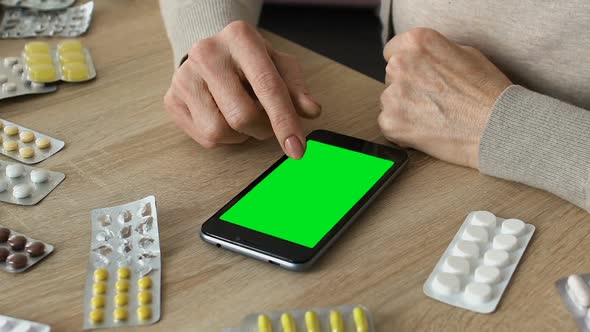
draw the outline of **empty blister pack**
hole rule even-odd
[[[347,306],[294,310],[283,312],[253,313],[247,316],[243,319],[240,327],[230,330],[242,332],[285,332],[308,331],[355,332],[375,332],[372,316],[365,306],[357,305],[349,305]]]
[[[65,146],[64,142],[41,133],[21,126],[6,120],[0,119],[0,142],[2,146],[1,154],[27,164],[33,164],[38,163],[50,157],[58,152]]]
[[[75,0],[0,0],[0,4],[9,7],[18,7],[29,8],[39,10],[53,10],[64,9],[68,7],[72,6]]]
[[[534,226],[517,219],[502,219],[487,211],[476,211],[470,213],[444,253],[425,283],[423,289],[426,295],[442,302],[469,310],[481,313],[490,313],[495,310],[535,230]]]
[[[0,332],[50,332],[51,330],[50,326],[48,325],[26,320],[0,315]]]
[[[0,270],[13,273],[23,272],[42,260],[52,252],[54,248],[49,244],[31,238],[1,225],[0,226]]]
[[[560,294],[563,301],[573,317],[580,331],[585,332],[590,332],[590,274],[585,274],[583,275],[570,275],[569,277],[560,279],[556,282],[556,286]]]
[[[84,34],[88,29],[90,25],[95,4],[91,1],[81,5],[61,10],[47,11],[40,11],[32,9],[22,8],[6,8],[2,19],[0,22],[0,37],[5,39],[12,38],[39,37],[52,37],[56,36],[67,37],[75,37]]]
[[[92,59],[88,50],[77,40],[66,40],[59,43],[56,48],[52,50],[48,43],[36,41],[27,43],[25,46],[22,54],[25,66],[24,72],[25,76],[29,81],[39,83],[51,83],[60,80],[68,82],[80,82],[87,81],[96,77],[96,71]]]
[[[92,234],[89,261],[85,288],[84,309],[84,329],[104,328],[153,324],[160,319],[161,291],[161,264],[158,225],[155,196],[150,196],[135,202],[118,206],[93,210],[91,214]]]
[[[0,202],[5,202],[20,205],[35,205],[44,198],[62,182],[65,178],[64,173],[55,172],[40,168],[36,168],[15,163],[11,163],[0,160]]]
[[[13,97],[30,94],[40,94],[54,92],[58,88],[53,84],[35,83],[27,80],[24,71],[24,62],[18,57],[8,57],[4,58],[0,58],[0,100]]]

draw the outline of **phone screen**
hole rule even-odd
[[[303,158],[299,160],[288,158],[269,174],[223,214],[219,219],[312,249],[379,180],[394,165],[393,161],[354,151],[313,140],[308,140],[306,151]]]

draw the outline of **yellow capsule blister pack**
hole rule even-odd
[[[375,332],[372,316],[366,307],[359,305],[349,305],[345,306],[296,310],[281,312],[253,313],[247,316],[243,319],[240,328],[226,329],[226,332],[320,332],[324,331],[329,332]]]
[[[73,82],[84,82],[92,79],[96,77],[96,71],[89,51],[77,40],[66,40],[59,43],[55,49],[52,49],[48,43],[37,41],[30,42],[26,44],[22,55],[25,66],[25,75],[29,81],[39,83],[50,83],[58,81]]]

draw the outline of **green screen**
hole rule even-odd
[[[309,139],[304,157],[299,160],[288,158],[219,218],[225,221],[307,247],[313,248],[332,228],[370,189],[393,165],[393,161],[380,158],[315,141]]]

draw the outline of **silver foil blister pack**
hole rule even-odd
[[[90,25],[95,4],[91,1],[81,5],[61,10],[49,11],[41,11],[25,8],[6,8],[0,24],[0,38],[6,39],[13,38],[38,37],[75,37],[84,34],[88,29]]]
[[[155,197],[150,196],[134,202],[114,207],[96,209],[91,212],[92,235],[84,298],[84,329],[105,328],[153,324],[160,319],[161,296],[161,262],[157,213]]]
[[[49,244],[29,237],[6,227],[0,225],[0,269],[6,272],[15,273],[23,272],[30,268],[45,258],[53,251],[54,247]]]
[[[51,330],[50,326],[48,325],[26,320],[16,318],[2,315],[0,315],[0,332],[50,332]]]
[[[570,275],[569,277],[560,279],[556,282],[556,286],[564,303],[574,319],[578,327],[581,332],[590,332],[590,274],[584,274],[580,275]]]
[[[16,163],[7,162],[0,160],[0,202],[10,203],[20,205],[35,205],[48,195],[52,191],[65,179],[65,174],[51,171],[41,168],[37,168]]]
[[[65,146],[64,142],[41,133],[19,125],[15,123],[6,120],[0,119],[0,142],[2,146],[0,153],[1,154],[26,164],[33,164],[38,163],[52,156],[61,150]]]
[[[35,83],[27,80],[24,70],[24,64],[21,58],[17,57],[9,57],[1,58],[0,56],[0,100],[30,94],[41,94],[53,92],[57,90],[57,86],[53,84]]]
[[[28,8],[45,11],[49,10],[53,10],[64,9],[73,5],[76,0],[0,0],[0,4],[9,7],[17,7]]]

